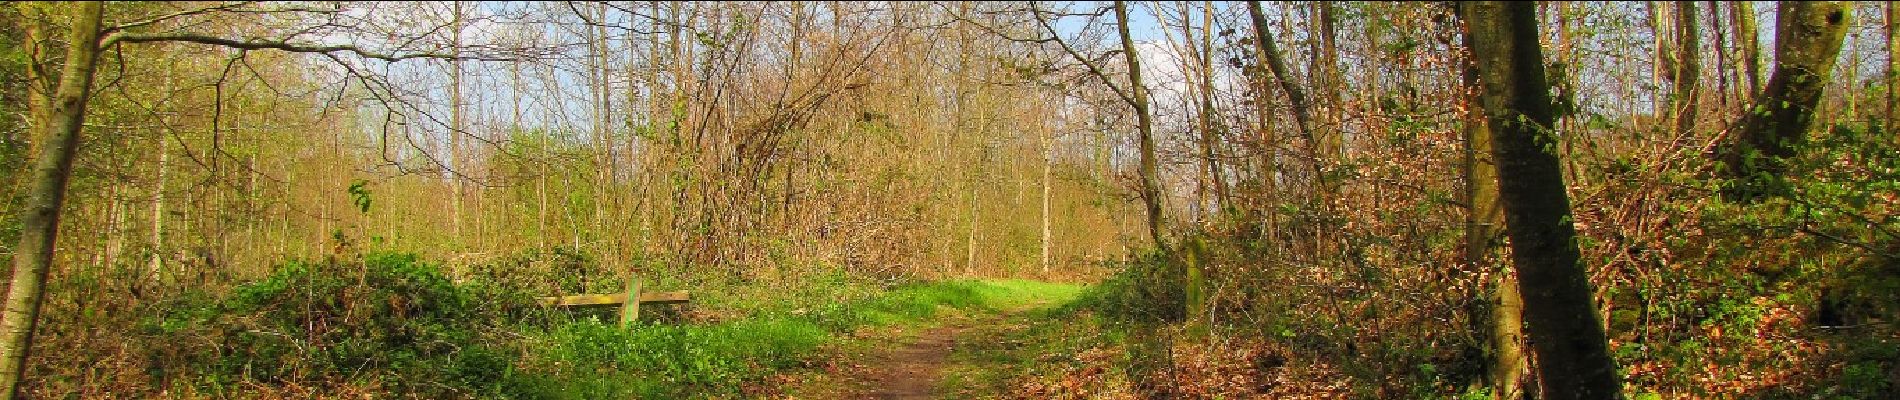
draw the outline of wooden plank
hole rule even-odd
[[[618,305],[624,303],[627,296],[623,293],[617,294],[588,294],[558,297],[543,297],[539,299],[543,305],[562,306],[584,306],[607,305]]]
[[[612,306],[624,304],[628,296],[624,293],[614,294],[588,294],[558,297],[542,297],[538,299],[541,304],[547,306],[581,307],[588,306]],[[639,297],[640,303],[647,304],[672,304],[690,302],[690,294],[686,291],[676,291],[672,292],[659,292],[641,293]]]
[[[690,301],[690,296],[688,291],[674,291],[672,292],[657,292],[641,293],[639,297],[640,303],[663,304],[670,304],[685,303]]]

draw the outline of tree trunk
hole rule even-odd
[[[1895,128],[1896,118],[1896,103],[1900,103],[1900,90],[1896,90],[1896,84],[1900,84],[1900,57],[1900,40],[1900,29],[1896,29],[1900,23],[1900,8],[1896,8],[1896,4],[1892,2],[1887,2],[1884,12],[1884,19],[1886,34],[1886,54],[1888,61],[1886,74],[1887,94],[1884,117],[1886,127],[1890,132]]]
[[[1052,234],[1051,215],[1051,171],[1054,157],[1053,142],[1047,119],[1038,119],[1038,123],[1042,166],[1040,175],[1041,185],[1041,202],[1040,263],[1044,278],[1048,277],[1051,271]],[[1039,106],[1045,108],[1049,101],[1038,102]]]
[[[1214,196],[1213,209],[1217,212],[1225,206],[1227,199],[1226,184],[1217,154],[1217,144],[1219,140],[1219,128],[1214,102],[1213,66],[1214,6],[1210,1],[1203,1],[1203,15],[1200,46],[1197,50],[1198,84],[1201,143],[1206,172],[1209,176]],[[1187,34],[1192,38],[1191,29]]]
[[[1678,67],[1672,105],[1675,116],[1677,137],[1684,137],[1693,130],[1698,106],[1697,95],[1700,73],[1700,46],[1696,16],[1697,14],[1695,2],[1690,0],[1679,0],[1677,14],[1677,53]]]
[[[76,152],[78,148],[97,56],[103,4],[99,2],[85,2],[74,5],[65,63],[59,81],[40,152],[32,172],[29,196],[21,217],[23,228],[13,256],[13,275],[0,319],[0,389],[0,400],[16,399],[44,295],[43,289],[52,263],[61,211]]]
[[[169,139],[171,135],[169,116],[158,142],[157,176],[153,193],[151,241],[152,247],[148,268],[149,278],[154,285],[162,285],[163,281],[165,245],[166,195],[165,191],[168,179],[169,161]]]
[[[1125,1],[1115,1],[1114,5],[1117,21],[1117,27],[1130,80],[1131,106],[1136,113],[1139,146],[1139,172],[1142,197],[1146,211],[1147,223],[1151,238],[1157,247],[1165,252],[1168,246],[1164,238],[1163,198],[1159,185],[1157,154],[1147,90],[1143,82],[1138,53],[1128,25],[1129,17]]]
[[[449,138],[449,162],[453,171],[448,177],[452,179],[451,214],[451,242],[457,248],[462,248],[463,205],[465,193],[463,174],[466,173],[462,151],[463,117],[461,110],[462,67],[460,60],[450,60],[449,112],[450,116]],[[461,37],[463,24],[462,2],[452,2],[451,31],[451,52],[459,52],[461,47]]]
[[[1664,1],[1647,1],[1648,25],[1651,29],[1652,37],[1655,44],[1655,61],[1652,65],[1652,74],[1659,85],[1665,81],[1673,82],[1677,79],[1675,75],[1677,66],[1676,55],[1670,33],[1670,21],[1667,16],[1668,9]],[[1668,118],[1674,115],[1673,101],[1674,97],[1670,97],[1655,102],[1654,115],[1658,118]]]
[[[1315,210],[1321,209],[1336,191],[1335,184],[1324,180],[1324,163],[1332,161],[1340,149],[1343,109],[1341,97],[1345,83],[1338,66],[1339,61],[1335,4],[1328,2],[1314,2],[1319,39],[1315,41],[1316,49],[1312,62],[1314,66],[1309,80],[1315,82],[1316,90],[1324,100],[1321,104],[1328,110],[1322,132],[1316,132],[1317,137],[1311,138],[1309,145],[1314,156],[1313,177],[1316,189],[1314,194]]]
[[[1714,50],[1715,60],[1714,69],[1717,80],[1717,91],[1714,97],[1718,103],[1717,110],[1727,110],[1732,92],[1729,84],[1733,70],[1728,60],[1731,56],[1722,21],[1719,1],[1709,0],[1707,4],[1708,10],[1707,15],[1711,37],[1715,42]]]
[[[1259,123],[1262,156],[1258,177],[1265,206],[1254,208],[1265,211],[1261,219],[1263,227],[1261,236],[1272,240],[1277,239],[1278,231],[1277,217],[1279,168],[1277,155],[1281,136],[1274,131],[1268,109],[1268,79],[1265,72],[1272,73],[1277,83],[1288,95],[1295,112],[1296,127],[1302,135],[1310,136],[1311,116],[1302,92],[1298,97],[1294,95],[1298,90],[1297,81],[1288,75],[1285,59],[1280,53],[1258,1],[1248,1],[1248,9],[1254,32],[1254,49],[1256,58],[1267,65],[1264,71],[1256,70],[1252,77],[1255,82],[1254,106]]]
[[[1535,4],[1527,2],[1461,2],[1470,30],[1475,66],[1484,89],[1482,98],[1495,146],[1500,196],[1524,305],[1527,337],[1537,358],[1543,399],[1619,399],[1618,371],[1608,349],[1604,327],[1593,301],[1594,292],[1580,257],[1559,158],[1553,153],[1557,139],[1551,130],[1555,120],[1540,46]]]
[[[1794,156],[1813,120],[1823,92],[1831,77],[1847,26],[1848,10],[1842,2],[1783,2],[1778,4],[1778,13],[1775,68],[1764,91],[1758,95],[1732,129],[1734,138],[1721,154],[1725,176],[1743,181],[1724,191],[1733,198],[1750,198],[1773,190],[1768,183],[1784,171],[1783,159]]]
[[[1297,82],[1290,74],[1285,59],[1278,49],[1273,35],[1258,1],[1249,1],[1248,6],[1254,29],[1256,50],[1262,55],[1270,72],[1273,73],[1280,88],[1287,96],[1294,113],[1296,124],[1302,135],[1309,140],[1313,140],[1312,113],[1306,95]]]
[[[970,94],[966,87],[966,79],[970,77],[971,61],[971,40],[967,24],[958,24],[955,31],[957,42],[957,61],[956,74],[953,82],[954,96],[952,132],[948,132],[946,139],[951,150],[964,148],[955,140],[961,135],[966,135],[969,130],[965,118],[969,110]],[[966,275],[974,276],[976,268],[976,244],[978,228],[978,181],[981,175],[981,153],[966,157],[970,161],[968,166],[958,163],[959,177],[963,179],[967,195],[965,202],[965,257],[964,270]],[[968,14],[973,6],[972,2],[959,3],[959,13]],[[972,140],[972,146],[980,146],[980,140]]]
[[[1337,16],[1334,2],[1312,2],[1314,35],[1308,80],[1314,88],[1317,107],[1324,110],[1318,116],[1323,120],[1306,143],[1309,160],[1311,189],[1308,194],[1306,216],[1314,223],[1302,224],[1307,226],[1308,254],[1321,263],[1331,263],[1339,252],[1335,250],[1339,233],[1321,226],[1333,216],[1331,201],[1337,192],[1338,183],[1328,179],[1325,173],[1330,163],[1337,161],[1341,147],[1343,127],[1346,108],[1341,94],[1349,89],[1339,67]]]
[[[618,176],[614,155],[615,143],[611,137],[612,105],[610,51],[610,38],[603,23],[584,29],[590,53],[588,57],[591,94],[593,105],[590,126],[591,140],[594,148],[595,174],[592,199],[593,213],[591,239],[595,245],[602,246],[602,259],[609,270],[627,270],[626,260],[620,252],[619,236],[608,217],[614,212],[619,194],[611,187]],[[597,4],[587,11],[594,21],[606,21],[606,4]]]
[[[1467,55],[1463,71],[1463,98],[1466,108],[1464,136],[1466,144],[1464,156],[1467,210],[1466,219],[1465,262],[1479,271],[1492,271],[1490,259],[1495,252],[1500,227],[1504,221],[1498,203],[1498,185],[1492,134],[1481,106],[1479,74],[1474,61]],[[1481,300],[1490,306],[1487,323],[1481,327],[1488,345],[1486,380],[1494,399],[1510,400],[1522,397],[1527,363],[1523,350],[1522,314],[1523,302],[1518,290],[1515,270],[1507,267],[1497,271],[1495,278],[1489,279],[1492,291]],[[1467,51],[1475,46],[1468,32],[1463,37]]]
[[[1744,95],[1751,98],[1759,94],[1761,82],[1760,65],[1761,63],[1756,18],[1752,1],[1747,1],[1731,2],[1731,23],[1735,37],[1735,41],[1740,51],[1738,58],[1742,63],[1745,74],[1742,87],[1746,91]]]

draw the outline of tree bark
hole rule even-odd
[[[1775,68],[1764,91],[1757,96],[1731,130],[1735,136],[1721,154],[1725,176],[1742,181],[1724,191],[1733,198],[1744,199],[1774,191],[1769,182],[1784,171],[1783,159],[1794,156],[1813,122],[1815,110],[1830,79],[1846,31],[1849,11],[1842,2],[1780,2],[1778,12]]]
[[[1047,119],[1038,119],[1038,137],[1041,145],[1039,149],[1042,161],[1040,179],[1041,183],[1040,260],[1043,276],[1048,277],[1051,272],[1052,234],[1051,213],[1051,173],[1054,155],[1053,142]],[[1046,105],[1053,101],[1040,101],[1037,105],[1046,109]]]
[[[1647,1],[1647,7],[1648,25],[1651,29],[1652,37],[1655,44],[1655,61],[1651,66],[1653,75],[1659,85],[1665,81],[1674,82],[1678,78],[1674,75],[1677,71],[1676,53],[1669,33],[1671,20],[1667,17],[1668,9],[1664,1]],[[1655,106],[1654,114],[1658,119],[1674,117],[1673,96],[1654,102]]]
[[[1324,163],[1333,161],[1342,149],[1341,137],[1343,109],[1341,94],[1345,89],[1345,83],[1338,65],[1340,58],[1338,54],[1336,13],[1333,2],[1314,2],[1318,40],[1314,41],[1316,49],[1312,62],[1314,66],[1309,81],[1313,82],[1326,110],[1323,131],[1316,132],[1309,144],[1314,157],[1313,178],[1315,184],[1314,201],[1316,210],[1323,208],[1336,191],[1336,183],[1324,179]]]
[[[1470,29],[1472,49],[1483,91],[1482,98],[1495,146],[1500,196],[1524,305],[1527,337],[1537,358],[1543,397],[1549,399],[1614,399],[1620,397],[1617,370],[1608,348],[1604,327],[1593,301],[1594,292],[1579,254],[1560,162],[1554,152],[1557,139],[1551,128],[1555,119],[1543,64],[1535,5],[1528,2],[1461,2]]]
[[[449,106],[450,122],[449,133],[449,161],[454,172],[448,175],[452,179],[451,214],[451,242],[457,248],[463,248],[463,206],[466,188],[463,177],[468,171],[464,164],[462,136],[464,132],[461,102],[462,98],[462,66],[460,60],[449,60],[450,65]],[[460,53],[463,24],[463,11],[461,1],[451,2],[452,13],[451,28],[451,52]]]
[[[1331,202],[1338,192],[1339,182],[1328,179],[1326,172],[1330,164],[1336,162],[1342,150],[1346,106],[1341,95],[1349,89],[1339,66],[1338,37],[1335,3],[1321,1],[1312,3],[1314,36],[1308,80],[1314,88],[1317,107],[1325,111],[1318,114],[1322,121],[1306,144],[1310,159],[1311,189],[1309,193],[1306,214],[1316,222],[1334,218]],[[1309,224],[1307,231],[1308,254],[1323,263],[1330,263],[1334,254],[1343,253],[1335,249],[1339,233],[1318,224]]]
[[[153,195],[151,230],[152,251],[148,265],[149,278],[154,285],[163,285],[165,244],[166,196],[165,190],[168,181],[169,159],[169,136],[171,135],[169,117],[167,117],[161,136],[158,141],[157,175]]]
[[[1498,185],[1492,134],[1481,106],[1479,73],[1474,60],[1467,56],[1463,70],[1463,98],[1466,108],[1464,136],[1466,146],[1464,155],[1465,195],[1468,206],[1466,217],[1465,261],[1477,271],[1491,271],[1490,261],[1498,242],[1499,228],[1504,222],[1498,203]],[[1481,328],[1490,351],[1487,355],[1486,378],[1493,399],[1510,400],[1522,397],[1528,364],[1524,354],[1522,310],[1523,301],[1518,291],[1515,269],[1501,268],[1489,281],[1492,291],[1481,300],[1490,306],[1487,322]],[[1463,37],[1466,51],[1475,47],[1472,36],[1468,31]]]
[[[1258,1],[1250,1],[1248,10],[1253,24],[1256,50],[1262,55],[1270,72],[1274,75],[1279,86],[1286,94],[1293,110],[1296,124],[1302,135],[1309,140],[1313,139],[1312,114],[1306,94],[1290,74],[1284,57],[1278,48],[1270,28]]]
[[[1223,208],[1227,201],[1227,187],[1217,153],[1217,146],[1220,132],[1214,104],[1213,63],[1213,43],[1215,19],[1213,15],[1214,5],[1209,1],[1204,1],[1202,9],[1203,15],[1200,45],[1195,53],[1197,57],[1199,106],[1201,138],[1205,169],[1213,186],[1214,200],[1213,209],[1217,212]],[[1192,39],[1192,31],[1188,30],[1188,37]]]
[[[1116,13],[1118,34],[1121,42],[1130,80],[1131,105],[1136,111],[1139,148],[1139,172],[1141,189],[1150,235],[1156,246],[1165,252],[1168,247],[1164,237],[1163,197],[1159,186],[1158,163],[1147,89],[1144,84],[1138,54],[1128,26],[1129,18],[1125,1],[1116,1],[1113,6]]]
[[[1708,9],[1707,15],[1710,32],[1715,44],[1713,53],[1715,57],[1714,66],[1715,76],[1717,80],[1717,90],[1714,97],[1718,103],[1717,110],[1727,110],[1732,92],[1729,84],[1733,70],[1728,60],[1731,56],[1721,17],[1721,2],[1711,0],[1706,1]]]
[[[1679,0],[1677,14],[1677,53],[1678,67],[1672,106],[1675,114],[1676,134],[1679,138],[1685,136],[1693,130],[1698,106],[1697,95],[1700,73],[1700,49],[1695,2],[1690,0]]]
[[[13,258],[13,273],[4,308],[0,313],[0,396],[0,400],[16,399],[44,296],[44,285],[51,267],[61,211],[76,152],[78,148],[97,57],[103,4],[98,1],[73,4],[72,23],[64,65],[54,97],[39,156],[35,160],[28,200],[20,218],[23,228]]]
[[[946,140],[952,149],[963,149],[955,139],[960,135],[967,135],[970,130],[966,122],[966,115],[970,101],[970,92],[966,87],[966,81],[971,75],[971,41],[968,24],[959,24],[955,31],[957,42],[957,60],[956,75],[953,82],[954,96],[952,131],[947,133]],[[982,167],[980,150],[975,154],[965,156],[967,160],[972,160],[967,167],[960,163],[956,165],[965,186],[966,198],[965,203],[965,257],[964,269],[966,275],[974,276],[976,267],[979,207],[978,200],[978,186]],[[973,6],[972,2],[959,3],[959,13],[967,15]],[[981,147],[980,140],[972,140],[972,147]]]
[[[1896,84],[1900,84],[1900,57],[1900,40],[1900,29],[1896,29],[1900,23],[1900,8],[1896,8],[1896,4],[1892,2],[1887,2],[1884,12],[1884,23],[1886,32],[1886,53],[1888,60],[1886,75],[1887,92],[1884,116],[1887,129],[1891,130],[1895,128],[1896,118],[1896,104],[1900,102],[1900,89],[1896,89]]]
[[[1253,95],[1255,114],[1257,119],[1261,152],[1260,165],[1257,174],[1264,206],[1253,207],[1249,212],[1259,212],[1262,229],[1259,236],[1272,240],[1278,237],[1278,219],[1275,210],[1279,201],[1279,175],[1278,154],[1281,135],[1275,132],[1268,106],[1270,97],[1267,73],[1272,73],[1278,85],[1285,91],[1288,84],[1294,84],[1294,80],[1286,74],[1286,66],[1284,58],[1279,52],[1258,1],[1248,1],[1248,9],[1252,24],[1255,56],[1265,67],[1258,67],[1249,74],[1254,86]],[[1310,119],[1303,97],[1295,109],[1296,128],[1304,135],[1309,135]],[[1288,90],[1288,97],[1293,99],[1292,92]],[[1292,89],[1299,89],[1295,83]]]
[[[1759,93],[1761,84],[1760,73],[1760,54],[1757,27],[1753,3],[1748,1],[1731,2],[1731,21],[1736,44],[1739,48],[1740,52],[1739,58],[1744,68],[1744,79],[1745,97],[1753,97]]]

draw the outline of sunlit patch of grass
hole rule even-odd
[[[1032,304],[1065,301],[1080,292],[1079,286],[1015,280],[1011,281],[957,281],[909,284],[864,300],[811,306],[707,325],[641,325],[627,330],[596,319],[580,319],[530,334],[539,342],[526,370],[544,375],[518,393],[525,398],[730,398],[755,396],[758,383],[778,371],[806,364],[823,344],[842,340],[844,333],[867,326],[920,323],[939,317],[943,311],[994,312]]]

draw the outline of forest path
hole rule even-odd
[[[946,310],[934,321],[921,325],[895,325],[864,329],[852,334],[852,340],[831,350],[825,366],[785,380],[788,384],[778,397],[786,399],[859,399],[868,400],[962,398],[950,393],[938,393],[953,370],[982,367],[958,364],[971,360],[967,357],[952,357],[960,350],[967,352],[984,346],[966,346],[962,344],[984,340],[1028,311],[1049,306],[1048,302],[1036,302],[1002,310],[965,312]]]
[[[1081,284],[1017,279],[959,281],[896,291],[881,301],[882,307],[865,307],[858,317],[868,320],[836,335],[814,353],[802,358],[802,365],[786,369],[762,381],[749,384],[753,388],[747,397],[786,399],[895,399],[972,398],[971,371],[1012,371],[1018,368],[1012,349],[995,345],[1052,315],[1048,311],[1074,302],[1086,287]]]
[[[945,390],[960,390],[943,384],[961,371],[999,367],[1003,365],[978,365],[997,359],[980,353],[1004,350],[993,346],[979,345],[981,341],[998,341],[1027,325],[1023,320],[1033,311],[1050,306],[1050,302],[1034,302],[989,313],[951,316],[937,326],[921,330],[918,335],[904,339],[899,346],[892,346],[865,359],[865,375],[857,379],[865,391],[845,398],[883,400],[900,399],[966,398],[968,393],[941,393]]]
[[[869,390],[861,398],[876,399],[931,399],[944,370],[949,366],[949,355],[954,351],[962,333],[968,330],[967,321],[956,321],[931,329],[920,335],[916,340],[883,354],[874,355],[866,365],[869,375],[861,379]]]

